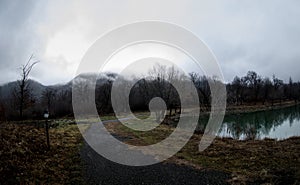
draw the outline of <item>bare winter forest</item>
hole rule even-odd
[[[85,185],[221,185],[300,185],[300,75],[299,71],[300,49],[300,0],[291,0],[208,1],[152,0],[93,1],[77,0],[70,1],[52,0],[38,1],[34,0],[0,0],[0,185],[62,184]]]

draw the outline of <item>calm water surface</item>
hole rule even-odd
[[[271,138],[279,140],[288,138],[294,136],[300,136],[300,106],[294,106],[292,107],[279,109],[275,110],[265,111],[253,113],[245,113],[241,114],[229,115],[225,116],[222,126],[218,134],[219,137],[230,137],[236,139],[242,140],[249,139],[258,139]],[[199,120],[198,131],[203,131],[205,128],[205,123],[207,123],[207,118],[203,118]]]

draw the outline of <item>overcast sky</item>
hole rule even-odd
[[[121,25],[144,20],[159,20],[177,24],[182,26],[193,32],[209,46],[217,58],[219,62],[226,81],[232,80],[234,76],[245,75],[248,70],[254,70],[264,76],[271,76],[275,74],[286,81],[290,76],[296,80],[300,80],[300,20],[300,0],[246,0],[201,1],[161,0],[139,0],[131,1],[125,0],[113,1],[109,0],[105,1],[61,1],[57,0],[45,1],[1,0],[0,5],[0,84],[15,80],[18,76],[18,67],[26,62],[30,55],[34,54],[36,59],[41,61],[32,72],[30,77],[44,84],[50,84],[63,83],[71,80],[81,59],[85,52],[97,38],[106,32]]]

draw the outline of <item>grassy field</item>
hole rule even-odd
[[[202,168],[219,170],[233,174],[230,182],[233,184],[256,183],[287,184],[300,184],[300,138],[296,137],[280,141],[268,139],[262,140],[257,140],[239,141],[227,138],[216,138],[211,146],[210,146],[203,152],[198,152],[198,145],[202,135],[195,134],[184,148],[173,157],[165,162],[174,162],[179,164],[190,165],[196,168],[203,169]],[[159,142],[171,133],[173,129],[165,125],[160,126],[149,132],[139,132],[130,130],[119,123],[112,123],[107,128],[112,132],[132,138],[126,142],[135,145],[147,145]]]
[[[0,184],[83,184],[82,167],[79,152],[82,142],[82,138],[76,124],[74,124],[69,120],[60,120],[52,122],[54,127],[50,129],[50,141],[51,149],[47,150],[45,133],[45,129],[42,127],[44,122],[35,121],[17,122],[10,122],[0,123],[0,136],[1,140],[0,145]]]
[[[43,121],[10,122],[0,123],[0,136],[1,140],[0,145],[0,184],[84,184],[83,171],[83,167],[79,153],[82,143],[82,137],[77,126],[73,120],[62,120],[51,120],[50,137],[51,149],[48,151],[46,146],[45,131],[43,127]],[[198,152],[198,145],[201,138],[200,134],[195,134],[184,148],[173,157],[166,161],[168,163],[173,163],[191,166],[200,169],[213,169],[223,171],[232,174],[230,183],[235,184],[252,183],[291,184],[300,184],[300,138],[292,138],[280,141],[266,139],[261,141],[257,140],[239,141],[227,138],[222,139],[218,138],[203,152]],[[163,124],[149,132],[141,132],[133,131],[116,122],[106,124],[106,128],[112,133],[129,138],[126,142],[135,145],[147,145],[156,143],[167,137],[175,129]],[[87,128],[86,124],[81,127]]]

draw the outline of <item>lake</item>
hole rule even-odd
[[[229,137],[240,140],[251,139],[260,139],[269,138],[281,140],[294,136],[300,136],[300,105],[291,107],[273,110],[264,111],[252,113],[246,113],[230,115],[226,115],[223,122],[222,126],[218,134],[219,137]],[[204,131],[208,118],[200,118],[197,130],[200,131]]]

